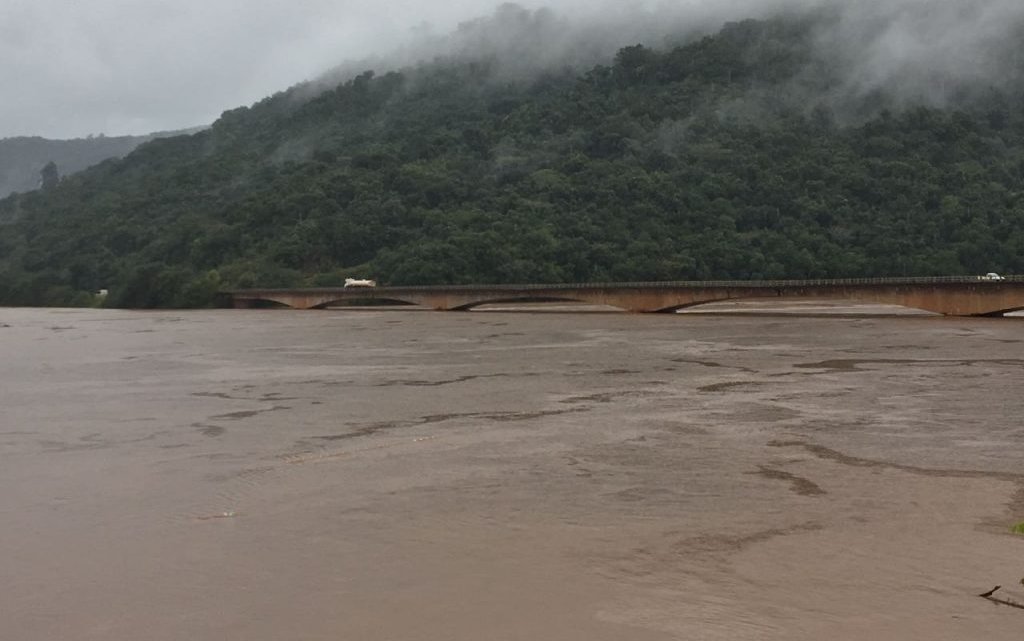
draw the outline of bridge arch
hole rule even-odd
[[[449,308],[454,311],[468,311],[486,305],[493,305],[523,303],[592,303],[597,304],[583,296],[570,297],[568,296],[509,296],[494,298],[484,298]]]
[[[1005,309],[994,311],[984,315],[987,316],[1005,316],[1003,315],[1024,311],[1024,303],[1019,306],[1013,307]]]
[[[240,308],[257,308],[280,309],[296,309],[291,300],[287,297],[261,296],[252,296],[254,297],[236,298],[233,299],[234,306]]]
[[[743,300],[757,300],[759,298],[740,296],[725,298],[716,298],[702,299],[694,301],[686,301],[656,309],[651,311],[657,313],[675,313],[685,309],[690,309],[711,304]],[[775,298],[765,299],[766,300],[779,300]]]
[[[349,297],[326,300],[309,308],[312,309],[325,309],[332,306],[355,307],[369,307],[373,306],[365,303],[370,303],[386,305],[390,304],[394,305],[415,306],[423,305],[417,301],[396,296],[383,296],[369,295],[361,298],[355,298]]]
[[[832,301],[837,303],[887,305],[903,309],[933,314],[941,314],[940,311],[929,309],[923,306],[908,305],[901,301],[895,302],[872,296],[859,296],[855,297],[830,295],[788,295],[784,294],[764,295],[737,294],[732,296],[713,298],[704,298],[676,303],[652,311],[659,313],[674,313],[720,303],[739,302],[743,301],[771,303],[780,302],[815,301]]]

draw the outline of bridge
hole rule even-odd
[[[903,306],[950,316],[997,316],[1024,309],[1024,277],[1017,276],[994,280],[974,276],[954,277],[802,280],[756,281],[696,281],[570,284],[417,286],[284,289],[248,289],[223,292],[235,308],[243,308],[272,303],[298,309],[316,309],[336,305],[366,302],[412,304],[442,311],[463,311],[482,305],[530,302],[577,302],[610,306],[633,312],[670,312],[714,302],[745,299],[832,299]]]

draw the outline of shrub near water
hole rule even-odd
[[[1024,535],[1024,522],[1021,522],[1012,527],[1011,531],[1016,534],[1020,534]]]

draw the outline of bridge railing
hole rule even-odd
[[[1006,277],[1001,280],[990,280],[975,276],[940,276],[933,277],[858,278],[848,279],[759,280],[753,281],[721,280],[699,281],[673,281],[584,283],[540,284],[458,285],[443,286],[445,290],[470,291],[482,289],[516,291],[538,289],[590,289],[629,288],[658,289],[716,287],[759,288],[870,285],[922,285],[946,283],[955,284],[962,284],[1013,281],[1024,281],[1024,277],[1015,276]],[[394,289],[431,291],[439,286],[395,286]]]

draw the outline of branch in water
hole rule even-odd
[[[1024,603],[1022,603],[1009,599],[1000,598],[991,596],[1002,587],[998,585],[992,589],[977,596],[979,596],[995,603],[1020,609],[1024,609]]]

